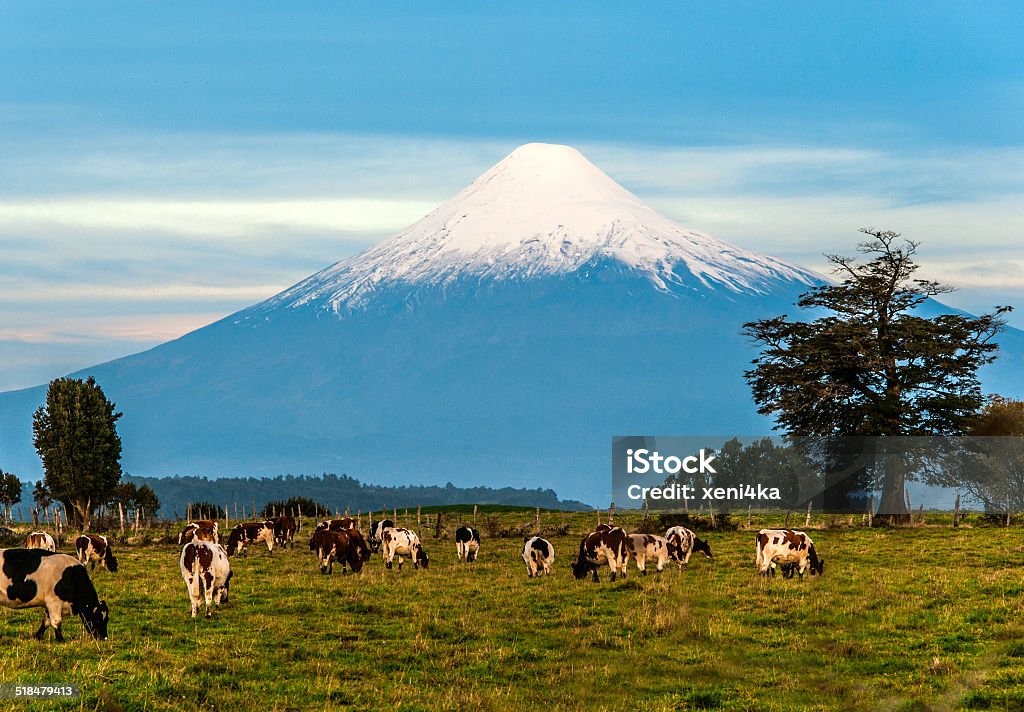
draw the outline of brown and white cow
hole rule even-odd
[[[428,568],[429,560],[416,534],[409,529],[389,527],[384,529],[381,535],[382,539],[382,554],[387,569],[391,569],[394,558],[398,556],[398,567],[401,571],[405,556],[411,558],[415,568]]]
[[[89,563],[90,570],[94,568],[97,561],[100,562],[100,567],[111,572],[116,572],[118,565],[117,560],[113,554],[107,538],[100,535],[84,534],[76,538],[75,546],[79,561],[83,564]]]
[[[648,560],[653,561],[656,566],[656,570],[659,574],[671,559],[669,551],[669,545],[665,538],[655,535],[639,533],[627,535],[626,540],[626,545],[628,556],[633,558],[637,568],[642,574],[646,576],[646,564]],[[623,566],[623,576],[627,567]]]
[[[526,564],[529,578],[538,577],[545,574],[550,575],[555,558],[554,548],[547,540],[537,536],[525,538],[522,557]]]
[[[756,548],[755,562],[761,576],[774,575],[778,565],[782,565],[786,579],[792,577],[794,569],[798,571],[801,577],[809,569],[812,576],[824,574],[824,560],[818,558],[814,544],[810,537],[802,531],[773,529],[763,529],[758,532],[755,542]]]
[[[99,600],[85,566],[71,556],[38,549],[0,549],[0,605],[14,609],[41,607],[45,611],[42,624],[34,635],[37,640],[41,640],[48,626],[53,627],[58,643],[64,640],[61,630],[62,616],[69,614],[79,616],[87,632],[101,640],[106,640],[109,611],[106,602]]]
[[[212,617],[211,604],[218,609],[220,604],[228,600],[229,587],[232,574],[227,554],[219,544],[206,541],[194,540],[184,545],[179,560],[181,574],[185,583],[191,602],[191,616],[196,618],[201,602],[205,601],[207,620]]]
[[[316,529],[326,529],[330,531],[336,531],[355,528],[355,520],[350,517],[341,517],[343,518],[328,519],[318,522]]]
[[[208,541],[215,543],[219,543],[219,532],[218,521],[214,520],[193,520],[188,523],[179,536],[178,541],[180,547],[193,540]]]
[[[347,574],[347,567],[351,567],[354,573],[358,573],[361,569],[364,561],[368,559],[369,550],[361,534],[356,530],[343,530],[332,531],[326,528],[320,528],[315,531],[310,541],[310,549],[316,552],[321,571],[324,575],[333,573],[333,561],[341,562],[343,574]]]
[[[275,542],[284,549],[290,545],[294,549],[294,538],[297,530],[296,521],[291,515],[281,515],[270,520],[273,524]]]
[[[680,570],[686,569],[691,556],[695,552],[699,552],[708,558],[713,558],[708,542],[698,538],[694,532],[682,526],[675,526],[666,530],[665,538],[669,546],[669,554],[679,565]]]
[[[26,542],[26,548],[31,549],[40,549],[52,552],[56,552],[56,546],[54,540],[51,535],[45,532],[33,532],[28,535]]]
[[[246,545],[253,545],[261,541],[265,542],[269,553],[272,555],[275,542],[273,522],[268,521],[249,522],[239,523],[231,530],[226,549],[227,556],[232,556],[239,554],[244,555]]]
[[[598,570],[601,565],[607,564],[611,572],[611,580],[614,582],[620,572],[624,574],[628,558],[628,552],[626,546],[626,534],[621,528],[602,525],[606,528],[594,532],[584,537],[580,544],[577,560],[570,565],[576,579],[584,579],[588,573],[592,573],[594,582],[599,581]]]

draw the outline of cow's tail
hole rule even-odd
[[[202,591],[200,578],[200,559],[198,551],[194,551],[194,555],[191,574],[192,574],[190,593],[194,606],[202,597]]]
[[[763,551],[762,539],[760,533],[755,537],[755,544],[756,550],[755,563],[759,571],[762,569],[762,563],[764,554]]]

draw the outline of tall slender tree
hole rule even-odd
[[[1005,324],[1001,316],[1012,308],[999,306],[992,313],[976,317],[962,314],[925,315],[922,308],[931,297],[952,291],[950,286],[914,277],[919,267],[914,261],[919,242],[901,241],[898,233],[867,228],[860,230],[871,237],[858,246],[867,261],[827,254],[839,282],[817,286],[798,298],[797,307],[814,311],[806,321],[789,321],[785,315],[746,323],[743,331],[763,348],[746,375],[760,413],[776,418],[777,428],[797,436],[877,436],[959,434],[968,430],[984,401],[976,371],[994,359],[998,348],[994,338]],[[915,473],[890,458],[881,458],[873,476],[882,493],[879,510],[891,522],[904,521],[908,514],[904,496],[905,480]]]
[[[20,501],[22,492],[22,484],[16,475],[0,470],[0,504],[3,508],[3,516],[5,524],[11,520],[11,508]]]
[[[67,378],[56,379],[49,384],[45,404],[35,412],[33,420],[34,442],[44,466],[46,488],[54,499],[63,503],[80,528],[87,529],[94,509],[109,499],[121,476],[121,440],[116,429],[116,422],[122,415],[108,399],[93,378],[85,380]]]

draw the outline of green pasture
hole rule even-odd
[[[672,569],[642,577],[633,568],[625,581],[575,581],[568,566],[582,533],[593,526],[595,514],[550,514],[545,517],[571,533],[549,537],[557,551],[553,577],[528,581],[520,555],[522,538],[485,538],[476,565],[457,564],[454,543],[421,533],[432,563],[428,571],[386,570],[376,555],[360,574],[321,576],[301,533],[296,548],[268,555],[264,547],[234,560],[231,599],[210,621],[191,618],[174,543],[119,545],[119,572],[94,572],[93,581],[111,609],[110,640],[98,643],[86,636],[78,619],[66,619],[67,644],[31,640],[42,611],[0,611],[0,681],[22,683],[80,683],[84,696],[64,707],[83,709],[293,710],[346,709],[559,710],[1024,709],[1024,533],[1020,528],[972,527],[954,529],[941,522],[905,529],[847,527],[848,520],[818,519],[810,532],[827,567],[823,578],[761,580],[754,571],[753,531],[707,531],[715,559],[694,558],[687,572]],[[497,512],[507,529],[532,522],[532,512]],[[0,702],[14,710],[25,703]]]

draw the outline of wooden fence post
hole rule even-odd
[[[872,494],[869,501],[868,510],[868,526],[869,528],[873,527],[873,515],[875,507],[875,499],[874,494]]]
[[[118,504],[120,527],[120,534],[123,539],[125,534],[124,527],[124,511],[123,506],[121,501],[119,499]]]
[[[807,505],[807,509],[805,521],[805,528],[809,527],[811,523],[812,505],[812,500],[809,499]]]
[[[478,505],[474,503],[473,518],[473,524],[475,528],[477,524],[477,519]]]
[[[961,498],[959,492],[956,497],[955,504],[953,524],[954,529],[959,527],[960,508]]]
[[[417,532],[423,531],[422,530],[421,509],[421,505],[417,505]]]
[[[608,521],[609,525],[614,526],[615,507],[615,503],[611,502],[610,504]]]
[[[535,510],[535,532],[538,536],[541,532],[540,515],[540,509],[538,505]]]

